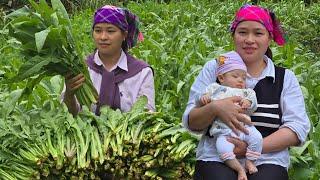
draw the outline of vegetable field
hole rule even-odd
[[[194,171],[195,153],[198,137],[190,134],[181,125],[181,117],[187,102],[191,84],[205,63],[216,56],[233,48],[228,28],[236,10],[247,1],[217,0],[168,1],[110,1],[116,5],[124,5],[139,16],[145,40],[131,51],[133,55],[148,62],[153,68],[155,73],[156,103],[157,113],[144,112],[145,98],[141,98],[130,112],[124,113],[106,108],[102,109],[102,115],[97,117],[86,108],[76,117],[69,114],[65,105],[61,103],[60,96],[63,88],[64,78],[51,71],[45,75],[38,73],[30,74],[39,66],[30,55],[41,57],[51,54],[53,58],[61,54],[78,58],[91,53],[94,49],[91,33],[92,15],[95,7],[100,6],[101,2],[92,0],[82,4],[81,8],[69,10],[71,32],[73,40],[72,46],[77,47],[77,52],[50,51],[53,47],[37,46],[35,50],[28,47],[26,43],[32,44],[33,39],[12,38],[11,20],[7,15],[14,10],[0,7],[0,160],[0,179],[98,179],[102,172],[108,172],[127,179],[191,179]],[[271,46],[275,63],[293,70],[297,76],[304,94],[307,110],[312,126],[308,139],[303,146],[291,148],[291,165],[289,169],[290,180],[316,180],[320,179],[320,57],[320,2],[315,1],[308,5],[298,0],[283,1],[260,1],[259,4],[273,9],[283,23],[288,39],[288,44],[283,47]],[[24,36],[31,37],[42,29],[36,29],[33,33],[16,30]],[[34,22],[40,17],[36,14],[28,20]],[[21,74],[21,69],[27,70],[28,76]],[[17,27],[25,21],[20,20],[15,22]],[[36,36],[41,39],[44,35],[40,33]],[[53,42],[58,42],[57,39],[47,38]],[[50,67],[45,67],[43,72]],[[58,62],[54,58],[52,62]]]

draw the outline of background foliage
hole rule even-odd
[[[235,1],[231,0],[221,1],[198,0],[184,1],[144,1],[110,1],[111,4],[125,6],[138,15],[140,19],[145,39],[138,47],[132,49],[132,53],[137,57],[146,61],[152,66],[155,72],[156,98],[157,111],[169,113],[174,117],[181,117],[188,99],[189,88],[204,63],[221,53],[233,49],[228,28],[236,10],[247,1]],[[282,1],[260,1],[259,4],[272,9],[283,23],[289,39],[288,44],[282,48],[273,45],[274,61],[278,64],[294,71],[298,78],[305,97],[306,106],[312,126],[307,143],[302,147],[291,148],[291,155],[292,165],[289,170],[290,179],[320,179],[319,151],[320,143],[320,127],[319,123],[320,117],[320,69],[320,53],[319,49],[320,39],[320,2],[314,1],[307,6],[304,1],[294,0],[284,0]],[[94,47],[91,38],[91,23],[93,10],[106,2],[98,0],[84,1],[64,1],[73,17],[72,21],[75,37],[84,52],[88,54],[92,52]],[[8,38],[6,26],[7,21],[3,15],[13,7],[1,7],[0,31],[0,78],[14,76],[21,64],[21,57],[18,49],[20,44],[16,40]],[[40,86],[37,86],[32,96],[34,104],[27,104],[28,108],[42,107],[42,103],[49,99],[59,99],[58,95],[61,90],[61,82],[56,80],[54,84],[56,91],[52,91],[52,79],[45,79]],[[6,93],[10,91],[22,88],[24,84],[16,84],[6,85],[0,84],[0,93]],[[21,0],[19,6],[25,3]]]

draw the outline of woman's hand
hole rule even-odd
[[[200,107],[196,107],[191,110],[189,114],[189,126],[191,130],[197,131],[201,131],[207,128],[212,122],[214,118],[219,118],[237,134],[241,131],[248,134],[248,130],[244,127],[243,123],[250,125],[252,124],[250,119],[246,116],[243,115],[243,109],[238,105],[242,98],[237,96],[232,97],[219,100],[212,101],[204,106]]]
[[[217,117],[219,118],[228,126],[238,135],[239,135],[239,131],[241,131],[248,135],[248,130],[245,128],[243,123],[250,125],[253,124],[248,116],[244,116],[243,112],[244,110],[238,105],[242,99],[241,97],[235,96],[236,97],[232,97],[214,101],[211,103],[215,103],[214,108]]]
[[[76,90],[81,87],[83,83],[85,80],[85,78],[83,74],[79,74],[75,76],[71,76],[73,75],[69,73],[65,77],[66,90],[65,95],[71,97],[73,97],[75,93]]]
[[[248,144],[247,143],[236,138],[230,137],[228,137],[227,140],[231,143],[235,145],[234,152],[234,154],[238,157],[236,158],[241,158],[245,157],[246,152]]]
[[[66,90],[64,96],[64,101],[68,108],[69,112],[75,115],[77,114],[79,110],[75,96],[75,92],[78,88],[82,86],[82,85],[85,80],[85,78],[83,74],[78,74],[80,75],[73,76],[70,74],[69,74],[65,76],[65,78]]]

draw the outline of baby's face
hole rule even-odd
[[[221,84],[222,85],[234,88],[238,88],[243,89],[246,87],[246,73],[245,71],[236,69],[228,72],[221,75],[218,76],[220,76],[219,80]]]

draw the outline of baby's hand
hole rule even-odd
[[[209,95],[207,94],[203,95],[200,99],[200,105],[202,106],[207,104],[211,102],[211,99]]]
[[[243,110],[247,110],[251,105],[251,101],[250,101],[247,99],[243,99],[240,101],[240,105]]]

